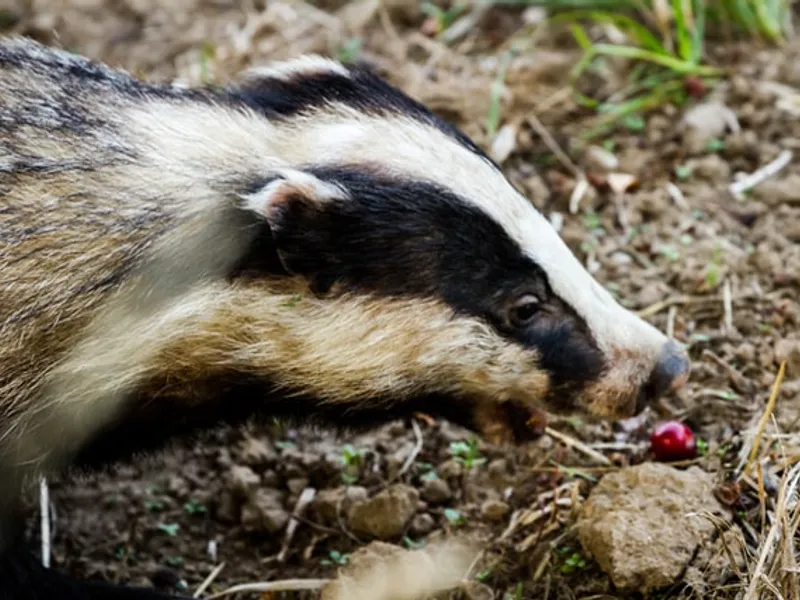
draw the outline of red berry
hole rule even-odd
[[[675,461],[691,459],[695,457],[697,452],[697,447],[694,435],[691,429],[683,423],[675,421],[670,421],[657,425],[650,438],[650,448],[658,461]]]

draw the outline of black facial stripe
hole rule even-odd
[[[350,199],[321,205],[300,200],[287,204],[272,235],[289,270],[309,277],[317,290],[324,291],[337,283],[342,289],[387,296],[412,296],[441,299],[460,313],[487,320],[503,335],[539,351],[543,368],[550,372],[553,387],[573,386],[597,377],[604,367],[603,358],[582,320],[552,294],[545,274],[513,241],[499,223],[478,208],[448,190],[429,182],[402,180],[364,167],[307,167],[308,172],[325,181],[335,182],[349,191]],[[531,292],[543,300],[543,316],[524,329],[511,328],[502,318],[507,301]]]
[[[440,130],[497,168],[496,164],[471,140],[457,129],[436,116],[422,104],[414,100],[363,66],[349,67],[351,77],[331,72],[299,73],[290,79],[262,78],[241,87],[229,91],[230,97],[274,119],[294,116],[331,103],[346,105],[368,115],[403,115]]]

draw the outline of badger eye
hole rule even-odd
[[[529,324],[537,314],[540,306],[539,300],[536,296],[528,294],[516,299],[511,305],[509,311],[509,319],[511,324],[516,327],[523,327]]]

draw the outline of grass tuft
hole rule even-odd
[[[666,103],[683,104],[692,96],[701,95],[726,73],[722,70],[707,63],[706,47],[710,35],[757,38],[772,43],[781,43],[790,33],[790,0],[490,0],[495,4],[545,7],[551,12],[547,23],[567,25],[584,54],[571,72],[573,84],[605,60],[624,59],[633,62],[627,87],[606,101],[576,94],[579,103],[598,112],[598,122],[583,135],[583,139],[592,139],[604,134],[631,115],[647,111]]]

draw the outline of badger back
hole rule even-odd
[[[657,330],[620,306],[584,269],[549,223],[471,140],[364,67],[348,67],[316,56],[250,71],[231,88],[198,90],[147,84],[87,60],[25,40],[0,42],[0,226],[3,232],[0,348],[0,465],[57,462],[89,447],[106,451],[174,432],[260,411],[352,423],[380,421],[418,408],[447,417],[502,439],[513,439],[533,409],[627,416],[687,377],[686,354]]]

